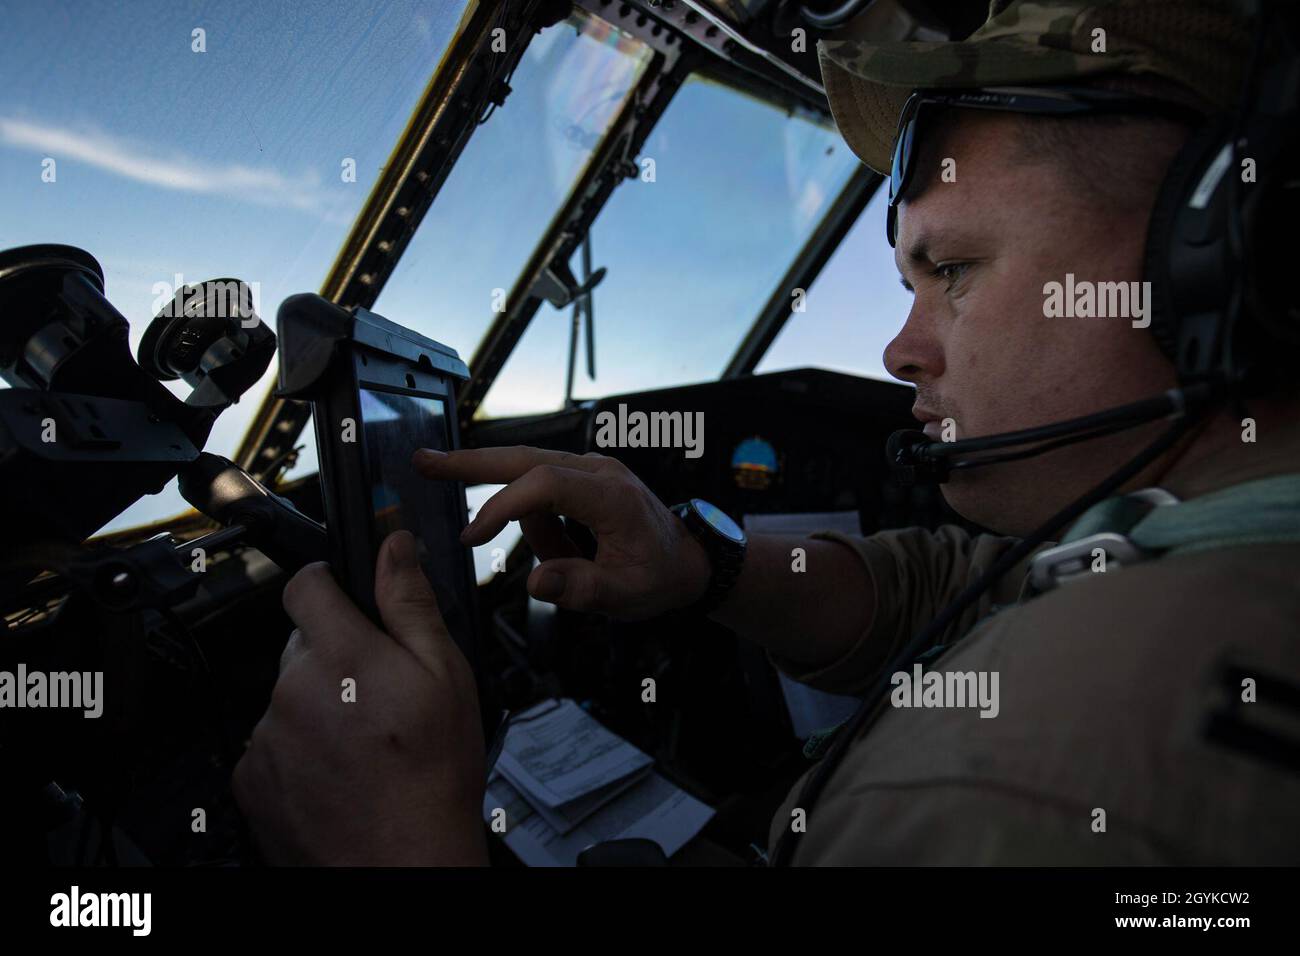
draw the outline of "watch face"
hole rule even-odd
[[[744,543],[746,539],[743,531],[725,512],[713,505],[701,499],[692,499],[692,504],[696,511],[715,531],[738,544]]]

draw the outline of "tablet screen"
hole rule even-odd
[[[459,541],[463,515],[462,493],[456,482],[430,481],[417,474],[410,461],[415,450],[422,447],[449,450],[446,404],[441,398],[360,388],[361,428],[365,445],[374,527],[374,548],[393,530],[406,529],[415,535],[422,565],[432,584],[449,631],[468,657],[470,649],[467,643],[472,632],[468,618],[469,580],[465,547]]]

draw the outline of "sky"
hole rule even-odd
[[[41,0],[5,0],[4,30],[0,34],[0,249],[46,241],[81,246],[105,268],[107,297],[130,322],[132,349],[160,304],[177,284],[233,275],[257,286],[260,316],[272,326],[279,301],[296,292],[318,291],[348,231],[455,30],[465,0],[402,0],[373,6],[304,0],[240,3],[133,0],[129,3]],[[216,425],[206,450],[230,456],[275,377],[274,366]],[[108,526],[108,530],[176,514],[188,508],[173,487],[142,500]],[[43,181],[47,158],[53,160],[54,182]],[[348,160],[355,162],[355,182],[344,178]]]
[[[809,289],[803,312],[792,314],[754,372],[761,373],[811,366],[889,381],[896,381],[885,369],[882,358],[883,349],[900,330],[912,305],[912,296],[902,287],[885,234],[886,186],[882,185]]]
[[[232,275],[256,285],[261,317],[271,324],[281,299],[318,288],[456,28],[464,0],[393,0],[377,6],[306,0],[236,4],[216,2],[4,0],[5,28],[0,35],[0,249],[45,241],[81,246],[104,265],[108,297],[131,323],[133,349],[153,314],[178,283]],[[597,378],[578,375],[576,393],[586,397],[714,378],[856,162],[833,131],[705,81],[686,83],[637,160],[653,159],[653,176],[622,182],[592,230],[594,264],[609,270],[596,295]],[[509,287],[648,58],[638,43],[596,24],[573,21],[536,36],[515,75],[506,105],[478,129],[373,310],[456,348],[468,360],[493,315],[494,291]],[[909,308],[883,237],[883,208],[874,200],[763,361],[758,371],[811,365],[885,378],[879,353]],[[487,415],[556,409],[562,399],[570,315],[544,304],[483,405]],[[206,450],[230,456],[274,379],[274,367],[216,426]],[[140,501],[104,529],[126,527],[186,510],[174,487]],[[316,467],[311,447],[296,472]]]
[[[593,266],[608,268],[606,279],[595,292],[597,379],[576,378],[575,397],[586,398],[716,379],[790,263],[820,221],[858,164],[833,131],[711,82],[688,79],[648,139],[640,159],[655,161],[653,181],[642,177],[621,184],[597,218],[592,231]],[[572,310],[560,312],[543,305],[485,401],[483,413],[492,416],[540,411],[561,406]]]

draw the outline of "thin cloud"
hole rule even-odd
[[[146,147],[106,133],[65,128],[12,118],[0,117],[0,141],[15,148],[28,149],[59,160],[79,161],[118,176],[163,189],[220,196],[265,206],[291,208],[324,216],[328,214],[319,191],[319,175],[314,173],[301,177],[289,177],[270,169],[261,169],[239,164],[212,164],[181,155],[163,159]]]

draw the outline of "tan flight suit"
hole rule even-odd
[[[1241,685],[1225,666],[1280,679],[1300,694],[1300,545],[1265,544],[1169,555],[1106,573],[1087,574],[1019,604],[1029,561],[1006,576],[952,627],[942,643],[967,634],[930,665],[938,671],[996,671],[999,675],[999,713],[982,719],[977,708],[890,708],[851,748],[811,809],[793,861],[796,865],[923,864],[1300,864],[1300,711],[1279,707],[1276,693],[1240,707],[1249,720],[1279,734],[1284,761],[1263,759],[1241,743],[1227,746],[1206,739],[1206,722]],[[773,657],[783,672],[814,687],[838,693],[863,693],[888,659],[1015,539],[965,533],[950,525],[936,532],[910,528],[855,538],[830,533],[819,535],[855,549],[875,585],[878,611],[870,629],[845,656],[819,669]],[[1231,465],[1190,475],[1178,489],[1183,500],[1254,478],[1300,470],[1300,452],[1268,450],[1261,442]],[[770,848],[791,824],[803,778],[772,821]]]

